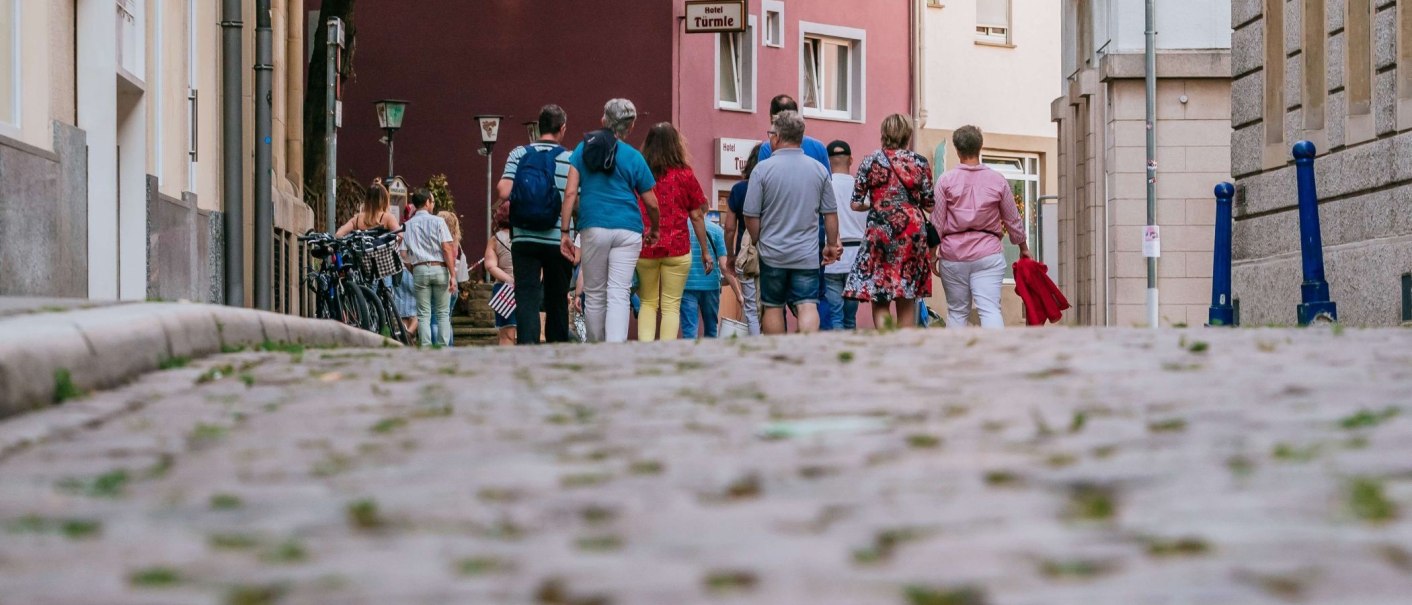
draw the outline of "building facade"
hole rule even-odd
[[[641,117],[628,142],[639,146],[652,123],[672,120],[686,136],[695,169],[714,211],[724,209],[725,194],[738,179],[744,158],[769,129],[768,103],[775,94],[790,94],[801,102],[810,137],[848,140],[860,155],[878,147],[880,122],[890,113],[913,113],[911,20],[926,0],[749,0],[747,32],[686,34],[685,3],[674,0],[586,0],[555,4],[552,10],[526,2],[465,3],[455,0],[426,0],[415,3],[358,3],[356,10],[357,35],[356,78],[345,88],[343,126],[339,136],[339,174],[366,182],[387,172],[387,147],[381,144],[373,103],[381,98],[410,100],[403,129],[395,137],[395,171],[416,187],[438,172],[448,175],[462,221],[467,258],[475,264],[484,248],[488,166],[473,117],[477,114],[507,115],[489,165],[491,178],[498,179],[510,149],[529,140],[528,126],[544,103],[559,103],[569,115],[569,146],[577,143],[585,132],[598,128],[604,102],[617,96],[634,100]],[[307,0],[312,20],[321,1]],[[407,44],[409,32],[416,32],[417,44]]]
[[[231,204],[243,204],[246,221],[243,267],[252,266],[253,187],[245,187],[245,200],[223,200],[222,119],[220,3],[207,0],[0,0],[0,294],[130,300],[156,299],[225,302],[225,213]],[[297,248],[289,235],[312,226],[312,214],[301,199],[302,163],[285,161],[299,155],[303,70],[287,71],[289,48],[301,49],[303,8],[278,0],[272,3],[276,45],[273,128],[276,243],[276,307],[287,312],[298,307]],[[244,2],[244,155],[253,155],[254,2]],[[253,162],[246,161],[240,179],[251,183]],[[242,271],[249,294],[253,271]]]
[[[1412,165],[1412,2],[1390,0],[1235,0],[1232,4],[1234,55],[1232,166],[1237,186],[1233,248],[1235,293],[1243,324],[1295,324],[1302,280],[1297,194],[1291,147],[1300,140],[1312,141],[1319,152],[1315,162],[1327,278],[1342,321],[1356,325],[1392,325],[1411,320],[1405,307],[1412,281]]]
[[[1050,117],[1050,100],[1061,90],[1052,77],[1060,67],[1060,7],[1051,0],[970,0],[958,2],[927,2],[923,13],[918,54],[922,58],[919,89],[921,93],[919,122],[923,125],[916,142],[916,149],[931,159],[937,174],[959,163],[950,141],[951,133],[967,123],[981,128],[986,138],[981,161],[1004,174],[1010,181],[1025,221],[1033,253],[1056,270],[1055,205],[1042,198],[1056,193],[1058,186],[1058,132]],[[1003,289],[1002,307],[1007,324],[1023,324],[1022,303],[1009,286]],[[946,308],[940,279],[934,281],[934,297],[928,303],[938,310]],[[1012,262],[1018,258],[1019,250],[1005,241],[1005,251]]]
[[[1083,325],[1146,326],[1146,260],[1142,252],[1143,227],[1147,222],[1146,176],[1145,5],[1144,0],[1064,0],[1063,9],[1062,95],[1052,104],[1052,118],[1059,124],[1058,282],[1076,308],[1070,320]],[[1230,178],[1231,158],[1231,14],[1229,0],[1188,0],[1157,3],[1157,223],[1161,228],[1161,256],[1157,262],[1160,322],[1164,325],[1203,325],[1209,309],[1215,205],[1213,186]]]

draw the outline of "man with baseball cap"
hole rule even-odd
[[[854,330],[856,326],[856,315],[859,302],[842,296],[847,278],[852,269],[865,235],[868,211],[858,212],[841,205],[838,212],[839,236],[844,250],[839,262],[824,267],[825,296],[830,324],[824,329],[841,330]],[[848,200],[852,198],[855,186],[855,178],[852,172],[853,162],[851,147],[846,141],[836,140],[826,146],[831,172],[831,183],[836,200]]]

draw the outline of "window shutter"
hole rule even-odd
[[[1009,27],[1009,0],[977,0],[977,26]]]

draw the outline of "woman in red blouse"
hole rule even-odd
[[[657,182],[655,190],[660,210],[660,238],[655,245],[643,247],[637,266],[641,307],[638,319],[638,335],[640,341],[677,340],[680,328],[680,305],[692,261],[688,228],[696,229],[697,239],[704,248],[710,241],[705,229],[704,214],[706,203],[705,195],[690,166],[684,138],[671,123],[663,122],[653,126],[648,133],[641,151]],[[703,251],[704,270],[709,274],[713,271],[712,255]],[[658,325],[658,308],[661,312],[659,332]]]

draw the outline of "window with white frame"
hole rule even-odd
[[[1010,185],[1023,225],[1027,235],[1035,233],[1038,228],[1036,206],[1039,196],[1040,173],[1039,156],[1029,154],[1002,155],[983,152],[981,159],[984,165],[995,170],[1004,176]],[[1019,259],[1019,248],[1011,243],[1007,237],[1003,242],[1003,250],[1007,258],[1007,266],[1005,279],[1013,279],[1013,263]]]
[[[724,109],[750,111],[755,108],[755,77],[756,59],[754,45],[754,29],[755,21],[752,16],[745,32],[717,33],[717,108]]]
[[[0,0],[0,124],[18,127],[18,98],[19,86],[18,53],[19,31],[18,25],[19,9],[19,0]]]
[[[805,116],[813,117],[852,120],[862,120],[864,100],[864,33],[860,30],[801,23],[802,34],[801,55],[801,83],[800,106]]]
[[[978,41],[999,44],[1011,44],[1011,0],[977,0],[977,10],[976,33]]]
[[[767,0],[763,4],[764,11],[763,44],[770,47],[783,48],[785,26],[784,21],[784,2]]]

